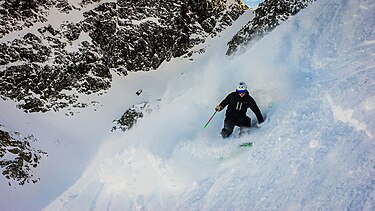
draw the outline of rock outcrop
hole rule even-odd
[[[255,42],[259,39],[264,36],[275,28],[290,17],[296,14],[316,0],[266,0],[261,3],[255,11],[255,15],[254,19],[247,23],[232,39],[228,44],[228,49],[226,53],[228,56],[232,55],[240,50],[242,46],[247,46],[253,42]]]

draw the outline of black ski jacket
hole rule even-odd
[[[250,93],[246,91],[245,96],[241,97],[240,97],[238,93],[234,92],[230,93],[220,104],[220,106],[224,108],[228,105],[228,107],[226,111],[226,117],[234,119],[236,119],[243,116],[246,116],[247,109],[249,108],[253,111],[257,118],[259,123],[263,123],[264,119],[258,106],[255,101],[249,94]]]

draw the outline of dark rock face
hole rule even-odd
[[[116,125],[112,127],[112,132],[119,129],[124,132],[129,129],[135,124],[136,124],[137,120],[138,119],[143,117],[143,112],[147,104],[148,103],[142,103],[138,105],[135,105],[127,110],[125,112],[120,118],[120,119],[112,121],[116,124]]]
[[[275,28],[290,17],[296,14],[316,0],[266,0],[262,3],[261,3],[255,11],[255,18],[243,27],[233,38],[228,44],[228,49],[226,53],[227,55],[231,55],[235,52],[239,50],[241,46],[245,46],[254,41],[255,41],[274,29]]]
[[[93,0],[84,0],[78,5],[70,5],[67,0],[14,0],[0,2],[0,12],[1,16],[0,37],[5,39],[0,45],[0,96],[4,99],[11,99],[19,102],[19,107],[27,112],[44,112],[72,106],[85,107],[78,100],[77,93],[89,94],[102,92],[110,87],[113,73],[126,76],[129,71],[147,71],[159,67],[162,62],[184,55],[189,55],[189,49],[202,42],[209,36],[213,36],[224,29],[240,16],[243,12],[239,3],[228,3],[224,0],[217,1],[195,0],[173,0],[167,1],[145,0],[121,0],[103,3]],[[55,17],[52,13],[57,11],[67,17],[74,13],[81,13],[83,18],[77,21],[73,20],[63,21],[58,26],[49,24],[49,19]],[[21,30],[34,31],[22,35]],[[86,8],[98,5],[91,10]],[[81,36],[88,39],[80,39]]]
[[[146,115],[156,110],[160,110],[160,105],[161,99],[157,99],[150,102],[145,102],[138,104],[134,105],[130,108],[126,110],[122,116],[118,119],[113,121],[114,122],[114,126],[113,126],[111,131],[114,132],[112,131],[120,130],[124,132],[130,129],[136,124],[138,120],[142,118]]]
[[[48,0],[31,0],[27,1],[17,0],[12,0],[10,1],[3,1],[0,8],[1,19],[0,20],[0,38],[12,31],[20,30],[26,27],[31,27],[34,23],[39,22],[45,22],[46,18],[45,9],[52,5]]]
[[[48,154],[31,146],[31,143],[37,140],[32,136],[23,137],[20,133],[16,132],[10,132],[5,129],[1,124],[0,126],[0,166],[2,170],[2,175],[7,179],[16,181],[19,185],[23,185],[30,182],[35,183],[40,179],[36,178],[32,175],[33,169],[37,167],[43,155]],[[11,182],[8,184],[11,185]]]

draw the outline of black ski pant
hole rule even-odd
[[[222,137],[225,138],[229,137],[233,132],[235,126],[239,126],[241,129],[246,128],[250,128],[251,126],[251,121],[250,117],[246,116],[241,116],[237,118],[226,117],[224,121],[224,127],[221,132]]]

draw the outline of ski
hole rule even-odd
[[[245,147],[249,148],[253,146],[253,143],[251,142],[244,142],[246,143],[242,143],[238,146],[241,147]]]

